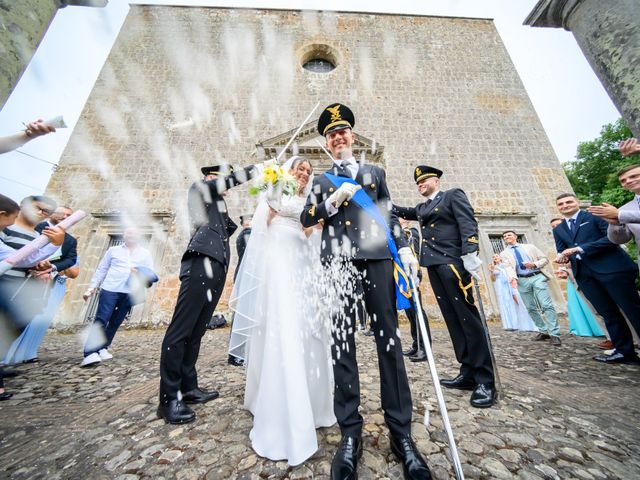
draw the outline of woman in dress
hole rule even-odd
[[[492,263],[489,267],[499,306],[502,323],[505,330],[516,331],[538,331],[530,316],[517,289],[512,287],[509,282],[508,275],[499,255],[494,253]]]
[[[261,199],[254,215],[252,230],[230,301],[235,313],[233,329],[230,341],[230,354],[245,359],[246,369],[245,406],[255,416],[250,436],[253,449],[261,456],[274,460],[285,460],[291,465],[298,465],[313,455],[318,447],[315,428],[331,426],[336,420],[333,411],[333,383],[329,345],[330,333],[320,320],[328,316],[319,314],[316,287],[321,270],[319,259],[319,234],[311,229],[303,229],[299,221],[311,184],[312,165],[306,159],[295,157],[285,164],[298,183],[298,194],[275,200]]]
[[[600,327],[592,311],[578,290],[576,282],[570,269],[561,267],[555,273],[557,278],[567,280],[567,307],[570,333],[577,336],[604,336],[605,334]]]

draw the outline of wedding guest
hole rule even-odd
[[[93,366],[114,357],[108,350],[118,329],[130,311],[133,305],[131,295],[132,291],[131,284],[132,273],[139,268],[153,269],[153,263],[150,251],[140,245],[140,235],[137,229],[131,227],[126,229],[123,234],[124,243],[109,248],[101,260],[91,280],[89,287],[83,295],[85,301],[94,294],[100,288],[98,304],[93,327],[84,344],[83,353],[84,357],[81,363],[82,367]]]
[[[537,341],[549,341],[552,346],[560,346],[559,328],[556,310],[547,285],[552,273],[546,273],[545,268],[549,264],[549,260],[543,252],[533,244],[518,243],[516,231],[508,230],[503,233],[502,237],[507,246],[500,254],[501,258],[505,265],[508,277],[511,284],[516,286],[522,298],[527,309],[539,332],[532,340]]]
[[[451,338],[456,358],[460,365],[459,374],[452,379],[440,379],[441,385],[447,388],[473,391],[469,400],[472,406],[478,408],[489,408],[494,405],[497,395],[490,347],[485,329],[473,296],[473,277],[478,278],[481,262],[478,256],[479,243],[478,236],[478,226],[473,209],[465,192],[458,188],[440,190],[442,171],[432,166],[420,165],[415,168],[413,176],[418,190],[425,201],[411,208],[395,206],[394,210],[400,217],[419,221],[423,240],[420,258],[421,265],[427,268],[430,282]]]
[[[605,203],[599,206],[592,206],[587,210],[592,214],[603,219],[608,223],[607,236],[615,244],[621,245],[635,239],[637,245],[640,245],[640,164],[634,164],[625,167],[618,172],[618,179],[622,187],[626,190],[631,192],[635,195],[633,199],[619,208],[609,204]],[[638,262],[640,265],[640,249],[638,249]]]
[[[640,359],[635,351],[632,335],[623,313],[638,334],[640,334],[640,296],[635,286],[635,280],[638,274],[638,267],[625,252],[607,238],[607,222],[588,212],[580,210],[578,199],[572,193],[563,193],[556,198],[556,206],[566,220],[553,230],[558,256],[557,263],[570,263],[578,285],[599,314],[604,318],[610,337],[615,346],[613,355],[597,355],[592,359],[607,364],[621,363],[640,364]]]
[[[578,336],[605,336],[606,328],[601,317],[595,315],[590,305],[578,287],[570,269],[562,267],[554,272],[557,279],[567,280],[567,308],[570,332],[571,333]],[[605,350],[614,348],[613,344],[607,336],[605,340],[597,345],[598,348]],[[563,222],[563,218],[555,218],[551,220],[551,228],[554,229]]]
[[[66,278],[75,278],[80,273],[77,264],[77,241],[72,235],[65,233],[64,241],[60,249],[53,254],[51,258],[41,261],[38,265],[37,277],[49,276],[52,280],[47,297],[47,303],[43,311],[32,319],[18,338],[14,341],[5,358],[5,363],[29,363],[38,361],[38,349],[63,299],[66,289]],[[44,228],[55,226],[70,216],[73,212],[71,208],[59,205],[47,220],[37,225],[35,230],[41,233]]]
[[[45,124],[41,118],[26,125],[25,129],[15,134],[7,136],[0,137],[0,154],[6,153],[22,146],[33,139],[56,131],[54,128]]]
[[[512,286],[505,266],[499,254],[494,254],[492,258],[492,263],[489,267],[499,307],[503,329],[511,331],[538,331],[531,318],[517,289]]]
[[[189,215],[192,227],[192,236],[181,261],[180,274],[181,283],[172,319],[163,339],[160,363],[160,389],[157,416],[172,424],[188,423],[196,419],[195,412],[185,403],[204,403],[219,397],[218,391],[207,391],[199,387],[196,367],[201,341],[224,288],[230,257],[229,238],[238,227],[230,218],[224,198],[227,190],[245,182],[258,173],[259,169],[253,165],[235,172],[230,164],[202,167],[203,180],[195,183],[190,187],[188,194]]]
[[[343,436],[331,466],[331,479],[357,478],[357,464],[362,452],[362,437],[363,419],[359,412],[360,391],[355,338],[356,323],[353,305],[353,279],[362,276],[366,311],[371,316],[376,343],[381,386],[380,391],[385,420],[390,432],[390,447],[402,464],[406,476],[417,479],[431,478],[429,470],[411,437],[412,401],[400,340],[397,334],[396,285],[394,281],[393,251],[410,276],[415,277],[418,265],[401,231],[396,215],[390,212],[392,206],[384,169],[368,164],[358,164],[353,155],[352,147],[356,138],[352,130],[355,120],[353,112],[343,104],[335,103],[323,109],[318,121],[318,133],[326,139],[326,147],[332,156],[333,164],[327,172],[315,176],[312,189],[300,218],[303,227],[308,228],[320,224],[322,228],[321,260],[329,277],[333,269],[339,269],[343,276],[334,279],[338,306],[343,311],[332,318],[334,389],[334,410]],[[365,211],[360,205],[369,205],[370,209]],[[386,218],[376,217],[382,213]]]
[[[29,234],[32,226],[39,221],[35,213],[41,214],[40,210],[33,211],[33,197],[28,197],[21,202],[26,206],[25,213],[21,214],[19,205],[8,197],[0,194],[0,238],[0,261],[4,260],[15,253],[17,249],[24,245],[24,238],[15,238],[23,230],[23,226],[27,227],[23,233]],[[21,277],[11,276],[5,279],[3,274],[0,278],[0,356],[4,357],[10,344],[16,337],[18,332],[28,322],[29,304],[24,307],[15,293],[14,283]],[[49,238],[50,243],[41,248],[21,261],[13,265],[14,274],[21,269],[28,269],[57,250],[64,240],[64,230],[59,227],[44,229],[43,234]],[[17,375],[16,372],[0,367],[0,401],[10,399],[13,394],[4,389],[4,378]],[[41,196],[39,206],[45,208],[44,204],[45,200]],[[7,234],[4,230],[9,227],[13,227]],[[15,227],[16,221],[19,227]],[[16,228],[20,231],[15,233]]]

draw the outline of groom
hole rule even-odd
[[[321,259],[326,270],[338,264],[340,270],[339,277],[354,272],[363,282],[366,309],[372,320],[379,361],[382,406],[386,422],[391,434],[391,449],[403,464],[405,479],[431,479],[430,471],[411,438],[412,401],[400,341],[396,334],[397,326],[396,295],[394,281],[394,266],[386,236],[371,217],[351,199],[360,188],[378,207],[379,212],[383,215],[399,250],[398,254],[406,269],[416,273],[417,263],[406,242],[396,216],[390,214],[391,202],[384,169],[371,165],[359,165],[353,157],[352,148],[355,138],[352,128],[356,122],[352,111],[344,105],[337,103],[326,107],[318,120],[318,132],[326,138],[326,144],[335,164],[325,174],[316,176],[300,220],[305,228],[321,223],[322,227]],[[363,419],[358,410],[360,403],[360,390],[355,348],[355,310],[345,307],[342,314],[335,315],[332,320],[333,345],[332,350],[335,383],[334,411],[341,429],[342,441],[331,465],[331,480],[348,480],[357,478],[357,463],[362,453],[362,433]],[[341,305],[355,305],[353,288],[337,288]],[[353,277],[348,283],[355,284]]]

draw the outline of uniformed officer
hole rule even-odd
[[[422,165],[415,168],[414,176],[419,192],[427,200],[412,208],[394,206],[394,211],[399,217],[419,221],[422,235],[422,245],[420,259],[421,266],[427,267],[429,279],[451,336],[457,360],[461,363],[460,373],[455,379],[441,381],[441,386],[473,391],[470,401],[472,406],[480,408],[493,406],[496,394],[493,370],[488,342],[479,313],[474,303],[472,291],[473,284],[471,276],[477,277],[481,263],[478,257],[478,228],[474,213],[466,194],[459,187],[444,191],[440,191],[440,178],[444,172],[436,168]]]
[[[193,184],[188,191],[189,216],[192,226],[192,237],[181,261],[180,276],[181,285],[171,323],[167,329],[162,345],[160,368],[160,400],[157,415],[170,423],[186,423],[195,420],[195,412],[184,403],[203,403],[218,397],[218,391],[208,392],[199,388],[195,366],[199,352],[201,339],[223,291],[230,258],[229,238],[238,227],[229,217],[223,197],[228,189],[240,184],[257,174],[258,168],[251,166],[235,173],[229,164],[201,168],[204,179]],[[182,393],[182,399],[178,399],[178,392]]]
[[[409,320],[412,339],[412,344],[411,348],[403,353],[411,362],[422,362],[427,360],[427,357],[424,344],[424,340],[421,336],[418,321],[417,307],[412,297],[411,300],[411,308],[406,309],[405,312]],[[413,254],[419,259],[420,251],[420,236],[418,231],[415,227],[411,227],[408,220],[399,217],[400,224]],[[431,342],[431,335],[427,315],[420,305],[428,336],[428,341]],[[416,284],[418,289],[417,296],[421,299],[421,293],[419,287],[420,282],[422,278],[422,272],[418,271]]]
[[[378,166],[358,164],[353,156],[352,148],[355,138],[352,128],[355,122],[354,114],[344,105],[337,103],[325,108],[319,117],[318,130],[323,137],[335,163],[325,174],[315,176],[311,192],[301,216],[302,225],[309,228],[321,222],[322,228],[321,259],[326,269],[339,267],[341,276],[355,275],[362,277],[366,309],[372,320],[379,361],[382,407],[390,435],[391,448],[401,461],[407,478],[418,479],[431,479],[430,472],[411,438],[412,402],[400,342],[397,336],[397,318],[393,262],[386,234],[373,218],[374,213],[365,212],[352,197],[361,188],[372,200],[390,229],[401,261],[410,272],[417,273],[418,263],[408,247],[395,215],[391,214],[391,201],[384,170]],[[333,318],[332,332],[334,343],[332,350],[335,385],[334,400],[334,411],[341,429],[342,440],[331,466],[331,480],[357,478],[357,463],[362,451],[362,433],[363,419],[359,412],[360,392],[355,340],[355,310],[346,307],[344,313]],[[354,306],[354,288],[336,286],[342,305]]]

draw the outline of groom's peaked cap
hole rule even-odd
[[[335,103],[326,107],[321,114],[318,121],[318,132],[323,136],[330,132],[347,128],[351,128],[352,129],[355,124],[355,117],[352,111],[345,105],[339,103]]]
[[[211,175],[220,175],[218,174],[227,175],[233,173],[233,169],[232,165],[228,164],[220,164],[218,165],[201,167],[201,171],[204,176]]]

